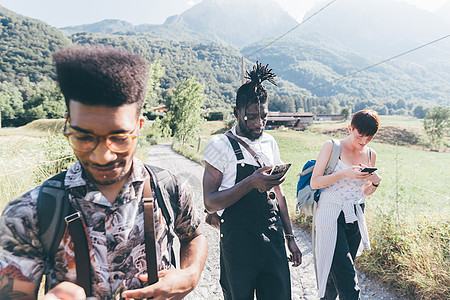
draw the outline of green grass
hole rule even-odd
[[[368,197],[366,212],[373,251],[366,252],[357,262],[361,268],[395,287],[402,293],[414,299],[448,299],[450,295],[450,204],[450,180],[450,153],[439,153],[410,148],[377,143],[369,144],[377,153],[377,166],[383,178],[381,186],[372,196]],[[322,144],[331,137],[306,132],[280,131],[270,131],[278,143],[283,161],[294,163],[282,187],[290,204],[291,216],[294,216],[295,196],[297,176],[306,160],[316,158]],[[297,215],[295,220],[307,227],[311,221]]]
[[[377,166],[383,178],[380,188],[367,199],[366,213],[372,247],[372,251],[367,251],[357,260],[358,266],[370,274],[375,275],[412,299],[450,299],[450,207],[449,202],[450,152],[432,152],[415,147],[397,146],[373,142],[369,145],[378,153]],[[73,158],[65,158],[72,152],[61,135],[49,134],[58,130],[63,123],[41,121],[37,124],[30,124],[27,128],[9,129],[0,129],[0,182],[0,209],[13,197],[31,188],[73,162]],[[316,158],[323,143],[331,137],[320,133],[319,127],[330,129],[346,127],[345,123],[328,123],[304,132],[285,130],[268,131],[277,141],[280,149],[282,160],[293,164],[282,187],[288,201],[291,217],[302,226],[308,227],[311,221],[295,213],[297,175],[306,161]],[[172,147],[186,156],[198,162],[211,136],[223,128],[223,122],[208,122],[202,127],[200,143],[196,140],[185,146],[175,142]],[[419,120],[406,118],[389,118],[381,122],[414,128]],[[147,160],[147,148],[151,142],[141,137],[136,155],[144,161]],[[144,137],[149,127],[143,130]]]
[[[419,134],[424,134],[423,124],[423,120],[408,116],[390,116],[380,115],[380,122],[381,126],[391,126],[398,127],[403,129],[407,129]],[[341,128],[345,128],[349,125],[349,121],[335,122],[327,122],[315,122],[308,128],[312,131],[321,132],[324,130],[337,129]]]
[[[391,145],[373,142],[369,145],[377,152],[377,166],[383,178],[380,188],[367,199],[366,213],[372,247],[372,251],[366,251],[357,261],[358,266],[365,271],[397,289],[401,293],[413,299],[448,299],[450,295],[450,207],[449,202],[450,152],[433,152],[413,147]],[[297,132],[289,130],[280,130],[268,131],[277,141],[283,161],[293,163],[282,186],[288,201],[291,218],[304,228],[310,228],[311,220],[295,214],[297,175],[306,161],[316,158],[323,143],[332,137],[321,134],[320,128],[329,129],[346,128],[346,123],[319,124],[310,130],[303,132]],[[420,130],[420,120],[406,117],[382,117],[382,121],[386,125]],[[200,151],[196,151],[197,145],[183,146],[174,143],[176,150],[194,160],[199,161],[210,136],[203,136]]]

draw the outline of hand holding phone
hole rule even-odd
[[[372,173],[378,169],[375,167],[366,167],[361,170],[359,171],[361,172],[365,172]]]
[[[290,163],[285,163],[287,164],[280,165],[273,167],[270,173],[270,175],[274,175],[282,173],[283,175],[287,173],[288,169],[290,168],[292,164]]]

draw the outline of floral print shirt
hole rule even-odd
[[[65,179],[65,186],[71,202],[75,209],[81,213],[87,231],[91,265],[93,271],[92,280],[93,296],[99,299],[117,299],[123,290],[140,288],[144,286],[138,278],[139,274],[146,273],[146,262],[144,238],[144,226],[142,198],[144,182],[149,174],[140,160],[134,158],[132,172],[114,202],[110,203],[93,184],[87,181],[80,163],[78,162],[68,170]],[[43,275],[45,258],[38,235],[36,208],[39,186],[13,200],[7,205],[0,220],[0,274],[6,274],[19,280],[39,283]],[[199,234],[201,221],[195,212],[191,197],[192,193],[188,185],[177,182],[178,188],[179,212],[174,221],[174,231],[181,242],[187,242]],[[76,282],[76,274],[73,244],[67,228],[55,255],[55,262],[52,271],[58,283],[64,281]],[[158,267],[161,270],[175,267],[171,264],[171,250],[168,244],[170,231],[157,201],[155,201],[154,219]],[[152,183],[153,196],[156,200],[155,188]]]

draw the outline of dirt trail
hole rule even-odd
[[[162,144],[150,147],[149,152],[148,163],[152,165],[163,167],[171,171],[181,179],[189,182],[193,190],[196,209],[203,218],[203,200],[201,182],[202,184],[203,167],[196,163],[187,159],[173,151],[169,144]],[[296,236],[298,245],[303,254],[303,262],[300,267],[296,268],[290,267],[291,273],[292,295],[292,300],[309,299],[318,299],[317,295],[312,255],[311,237],[309,233],[294,226],[294,235]],[[216,300],[223,299],[219,281],[219,232],[206,224],[204,230],[209,243],[208,257],[199,283],[196,289],[185,298],[189,300],[197,300],[201,299]],[[398,299],[407,300],[391,291],[379,284],[374,280],[368,278],[363,274],[359,274],[359,279],[362,292],[361,299],[390,300]]]

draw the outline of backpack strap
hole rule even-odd
[[[147,264],[148,286],[158,282],[158,270],[156,252],[155,226],[154,215],[154,200],[150,182],[150,178],[144,181],[143,199],[142,197],[144,212],[144,232],[145,242],[146,260]]]
[[[64,216],[68,215],[69,205],[68,201],[62,201],[66,196],[66,191],[64,185],[64,181],[66,172],[64,171],[47,180],[41,185],[37,201],[37,225],[39,229],[38,234],[43,247],[45,256],[52,260],[53,260],[57,248],[65,230]]]
[[[44,274],[46,275],[45,286],[45,291],[47,291],[56,285],[57,281],[53,272],[50,272],[54,262],[56,251],[65,231],[66,225],[63,218],[68,214],[70,205],[68,201],[64,201],[66,195],[66,191],[64,185],[64,181],[66,172],[64,171],[43,182],[40,188],[36,205],[38,236],[41,242],[45,258],[44,265]],[[36,296],[38,291],[36,290]]]
[[[84,288],[87,296],[91,296],[92,288],[91,283],[92,281],[89,254],[87,246],[87,240],[80,216],[73,207],[68,199],[64,184],[66,170],[45,181],[41,186],[37,201],[37,225],[39,229],[38,233],[46,259],[44,263],[44,273],[46,276],[46,291],[53,287],[57,282],[50,271],[54,263],[55,254],[64,234],[66,228],[66,224],[69,224],[69,232],[74,242],[74,246],[77,274],[77,283]],[[180,210],[178,202],[178,187],[176,178],[167,170],[146,164],[145,166],[149,173],[154,184],[157,200],[170,231],[168,235],[168,242],[171,249],[171,261],[174,266],[176,265],[175,257],[172,245],[174,236],[173,229],[173,224],[175,219],[178,215]],[[74,229],[76,233],[72,233],[71,225],[82,226]],[[84,241],[75,242],[77,237]]]
[[[53,287],[57,282],[50,270],[54,263],[56,251],[64,234],[67,224],[69,227],[69,233],[74,243],[74,250],[75,254],[77,278],[77,284],[83,287],[87,296],[90,296],[92,292],[91,285],[91,272],[88,247],[85,232],[80,213],[76,211],[68,199],[64,183],[66,171],[64,171],[47,180],[41,185],[37,201],[37,225],[39,229],[38,234],[42,245],[45,258],[44,267],[44,273],[46,276],[46,282],[45,287],[46,291]],[[76,259],[77,258],[85,257],[83,259]]]
[[[145,164],[146,169],[150,173],[152,182],[155,189],[156,199],[165,219],[169,229],[168,240],[169,248],[171,248],[171,262],[175,267],[176,265],[175,255],[172,246],[175,235],[174,228],[174,223],[180,212],[178,188],[178,180],[172,173],[165,169],[150,165]]]
[[[340,156],[341,145],[340,144],[340,140],[332,139],[333,147],[328,161],[325,170],[324,174],[327,175],[331,174],[335,168],[337,164],[338,160]],[[312,221],[312,226],[311,230],[312,232],[312,243],[313,261],[315,271],[316,283],[318,287],[318,273],[317,268],[316,245],[316,231],[315,233],[316,219],[317,203],[315,200],[313,204]]]
[[[92,296],[92,277],[89,250],[85,229],[81,216],[80,212],[76,211],[71,204],[69,210],[69,215],[64,218],[69,230],[69,233],[72,239],[74,246],[75,259],[77,279],[76,280],[76,284],[84,288],[86,296],[88,297]],[[71,202],[67,200],[64,202]]]
[[[336,166],[340,155],[340,151],[341,147],[340,145],[340,141],[336,139],[332,139],[333,146],[332,151],[330,155],[329,159],[326,166],[324,174],[327,175],[332,173]]]

